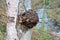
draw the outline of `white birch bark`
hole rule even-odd
[[[21,32],[22,30],[20,29],[19,33],[22,33],[22,36],[21,37],[20,40],[31,40],[31,35],[32,35],[32,29],[28,30],[26,32]],[[29,6],[27,6],[27,5],[24,7],[24,5],[25,3],[24,3],[24,0],[20,0],[20,3],[19,3],[19,14],[23,13],[25,11],[25,7],[26,7],[26,9],[28,10],[28,9],[32,9],[30,8],[31,6],[30,4],[28,4]],[[25,1],[28,1],[28,0],[25,0]],[[20,27],[22,27],[21,24]],[[29,2],[30,3],[30,2]],[[26,6],[27,6],[27,7]],[[21,35],[21,34],[20,35]]]
[[[18,12],[18,16],[19,15],[25,12],[24,1],[25,0],[19,0]],[[21,38],[22,34],[23,34],[21,28],[23,26],[17,23],[17,26],[16,26],[18,34],[19,40]]]
[[[25,33],[23,34],[20,40],[31,40],[32,30],[31,28],[30,30],[29,30]]]
[[[18,10],[18,6],[19,0],[6,0],[7,6],[6,12],[7,14],[7,26],[6,27],[7,35],[5,40],[18,40],[17,34],[15,26],[16,26],[16,21]]]

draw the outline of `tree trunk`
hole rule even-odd
[[[31,40],[32,30],[31,28],[30,30],[29,30],[24,34],[22,36],[20,40]]]
[[[16,26],[15,28],[16,24],[16,22],[18,10],[18,4],[19,0],[6,0],[7,6],[7,10],[6,8],[7,12],[6,11],[7,15],[7,26],[6,27],[7,35],[5,40],[19,40],[17,36]]]
[[[20,40],[31,40],[32,29],[30,29],[26,31],[26,30],[24,30],[25,28],[24,28],[21,30],[21,28],[24,26],[19,24],[17,25],[18,35]],[[24,13],[25,10],[27,9],[27,10],[32,8],[30,8],[31,5],[30,4],[28,4],[30,6],[26,7],[27,5],[25,6],[24,2],[25,3],[25,1],[28,1],[28,0],[20,0],[20,2],[19,2],[19,14],[18,15],[20,15],[20,14]],[[26,7],[26,8],[25,7]],[[24,31],[23,30],[24,30]]]

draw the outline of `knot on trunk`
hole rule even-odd
[[[18,23],[25,26],[30,29],[31,28],[32,28],[37,24],[39,20],[38,16],[36,12],[30,9],[27,11],[26,11],[23,13],[19,15],[18,16]]]

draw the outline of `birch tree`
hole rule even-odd
[[[6,40],[31,40],[32,29],[26,30],[26,28],[24,28],[24,25],[20,25],[18,22],[16,23],[17,20],[16,19],[17,19],[18,8],[19,9],[19,14],[18,15],[23,14],[25,12],[26,9],[25,9],[24,2],[25,2],[25,0],[20,0],[20,3],[19,0],[6,0],[6,3],[7,3],[7,12],[6,13],[7,13],[7,26],[6,26],[6,29],[7,29],[7,37],[6,37]],[[19,3],[19,7],[18,7],[18,3]],[[18,33],[18,36],[17,36],[17,33]],[[18,29],[16,30],[16,28]],[[16,24],[18,24],[16,25]],[[16,26],[16,27],[15,27]],[[28,35],[28,36],[27,36]]]
[[[32,29],[26,30],[28,31],[24,30],[24,27],[21,31],[21,27],[23,27],[23,25],[17,25],[18,33],[19,39],[22,40],[31,40]],[[27,0],[20,0],[19,5],[19,14],[17,15],[19,15],[25,12],[26,10],[27,8],[27,10],[30,9],[32,8],[28,8],[32,6],[29,4],[29,7],[26,7],[25,5],[25,1],[29,1]],[[20,27],[20,28],[19,29],[19,27]],[[23,30],[25,31],[22,31]]]
[[[7,33],[6,40],[19,40],[17,36],[17,33],[15,25],[16,27],[16,21],[18,10],[18,6],[19,0],[6,0],[7,7],[6,11],[7,15],[7,24],[6,29]]]

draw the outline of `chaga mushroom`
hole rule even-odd
[[[30,9],[29,10],[25,12],[22,14],[18,15],[18,23],[25,26],[30,29],[31,28],[32,28],[37,24],[39,20],[38,16],[36,12]]]

